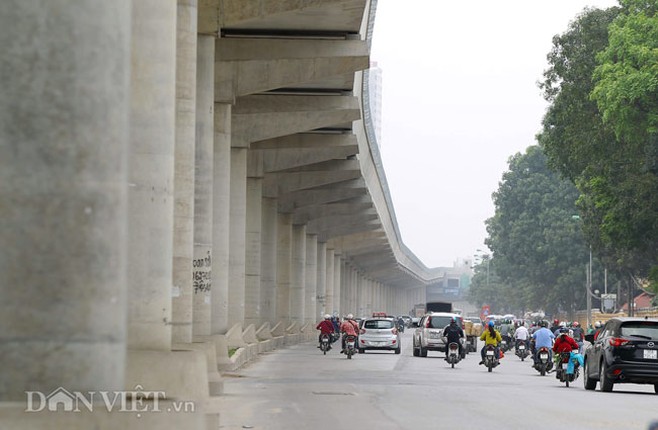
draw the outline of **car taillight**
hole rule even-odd
[[[360,329],[359,333],[361,334],[365,334],[366,332],[366,330],[364,329]]]
[[[610,338],[609,341],[610,345],[614,347],[618,347],[626,344],[630,341],[628,339],[618,338]]]

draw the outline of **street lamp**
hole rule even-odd
[[[589,261],[586,272],[586,293],[587,319],[586,323],[588,328],[590,327],[592,318],[592,297],[599,298],[592,291],[592,247],[590,243],[589,248]],[[572,215],[572,219],[580,221],[581,219],[579,215]]]

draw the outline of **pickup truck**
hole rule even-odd
[[[463,321],[461,316],[455,313],[437,312],[430,312],[421,318],[418,326],[413,333],[413,355],[417,357],[427,357],[428,351],[434,351],[445,352],[446,346],[442,334],[446,326],[449,325],[453,317],[457,319],[458,324],[463,327]],[[469,349],[465,343],[465,339],[462,339],[462,358],[464,358]]]

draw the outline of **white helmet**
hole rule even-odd
[[[347,315],[347,319],[351,319],[349,320],[353,319],[353,313],[352,315],[351,313]]]
[[[325,320],[327,320],[331,318],[332,317],[328,314],[325,314],[324,317]]]

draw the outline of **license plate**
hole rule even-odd
[[[644,350],[644,359],[658,359],[658,350]]]
[[[350,347],[354,347],[354,342],[347,342],[347,346]]]
[[[540,354],[540,359],[545,360],[549,359],[548,358],[548,354]]]
[[[494,351],[490,350],[489,349],[486,353],[487,356],[492,356],[494,355]]]
[[[524,345],[520,345],[519,348],[521,350],[525,350],[525,346]]]

